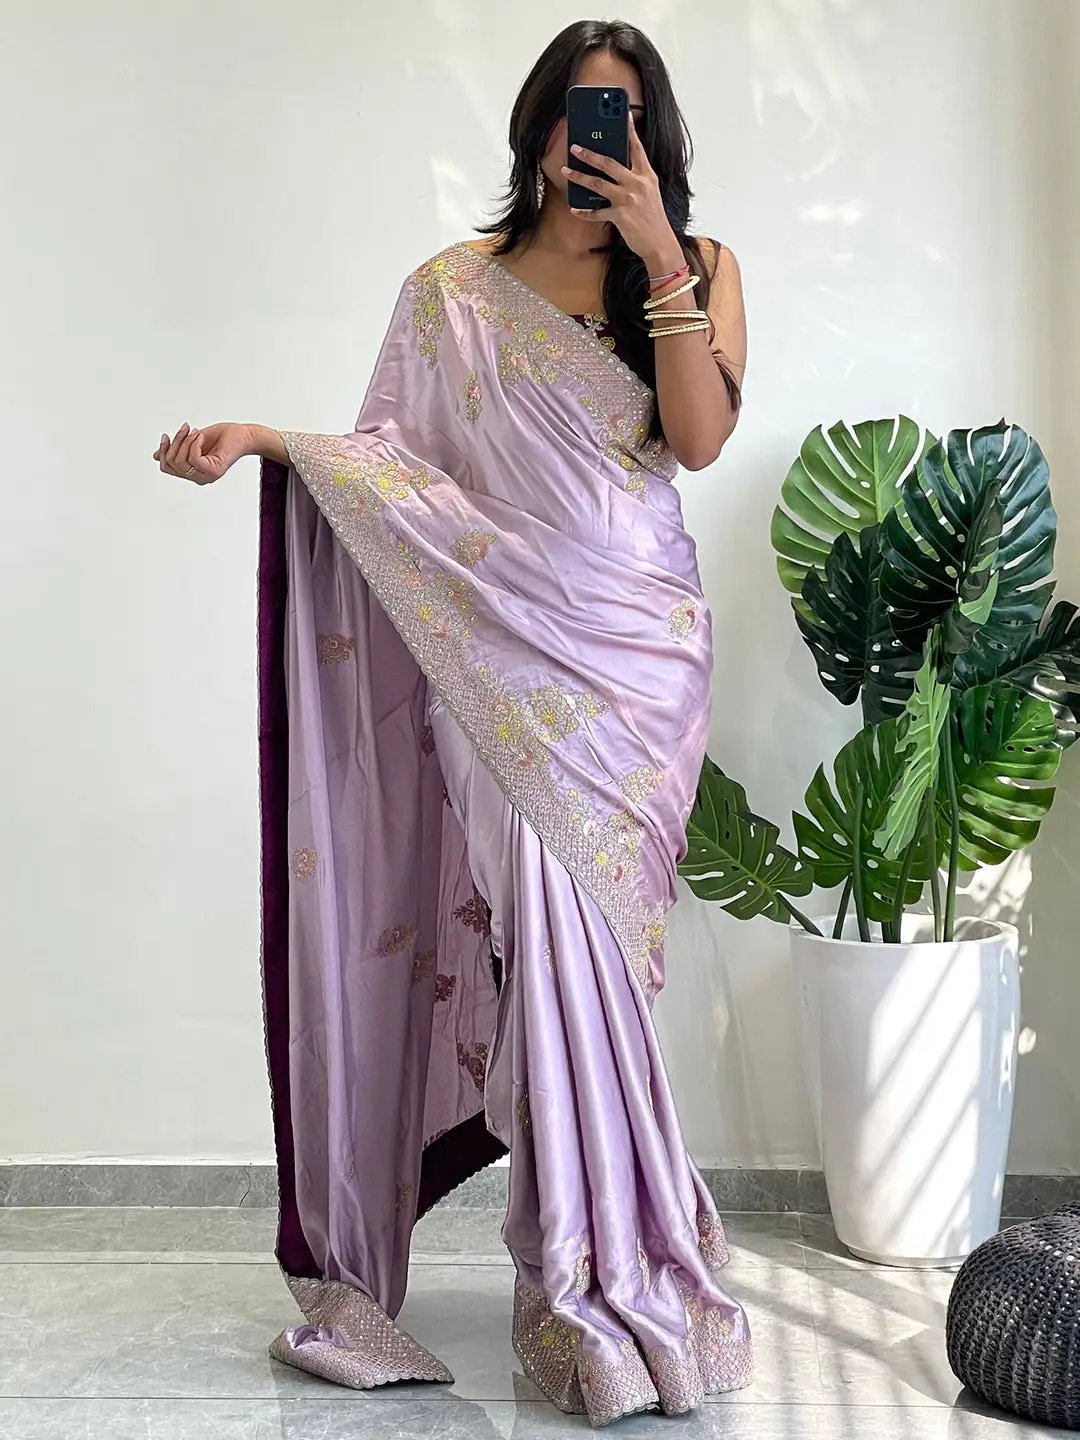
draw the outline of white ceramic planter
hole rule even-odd
[[[924,916],[905,916],[902,944],[861,943],[853,920],[840,940],[822,939],[794,926],[790,933],[800,999],[806,1068],[834,1223],[841,1242],[859,1258],[901,1267],[955,1266],[998,1229],[1012,1112],[1019,1022],[1018,938],[1014,927],[985,921],[966,921],[954,943],[934,944],[932,922]],[[816,922],[831,936],[832,920]]]

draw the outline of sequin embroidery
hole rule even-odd
[[[481,412],[483,402],[481,387],[477,370],[473,370],[466,381],[464,388],[464,408],[467,419],[471,422],[475,422]]]
[[[413,322],[420,338],[419,351],[431,367],[436,363],[438,341],[446,322],[445,299],[458,299],[468,289],[476,314],[489,325],[507,331],[511,338],[500,343],[499,370],[502,383],[514,389],[525,378],[547,385],[565,377],[579,387],[580,398],[596,423],[602,451],[630,475],[623,488],[640,498],[646,491],[646,474],[670,480],[679,469],[675,457],[662,438],[647,439],[655,404],[655,392],[614,353],[613,337],[597,337],[594,328],[581,325],[577,319],[544,301],[503,265],[461,241],[443,250],[411,275]],[[529,316],[542,307],[551,318],[547,326],[531,323]]]
[[[580,1297],[586,1295],[592,1285],[592,1255],[589,1245],[582,1240],[579,1247],[579,1253],[575,1265],[575,1278],[574,1293]]]
[[[465,568],[472,569],[486,557],[489,547],[496,542],[497,537],[494,533],[482,531],[478,529],[469,529],[452,544],[451,551],[454,559]]]
[[[355,646],[355,638],[333,633],[317,635],[316,648],[317,661],[320,666],[332,666],[347,663],[352,657]]]
[[[292,851],[292,875],[295,880],[300,881],[308,880],[316,874],[319,860],[318,852],[313,848],[297,847]]]
[[[685,599],[670,614],[668,622],[668,629],[671,636],[678,640],[685,639],[695,625],[697,617],[697,607],[691,600]]]
[[[381,933],[376,943],[376,953],[380,956],[386,956],[410,950],[417,933],[417,925],[407,925],[398,927],[390,927]]]
[[[663,772],[648,766],[641,766],[627,774],[620,782],[620,788],[623,794],[634,803],[641,804],[662,784],[664,777]]]
[[[652,1279],[649,1258],[640,1235],[636,1240],[636,1255],[639,1273],[641,1277],[643,1290],[647,1293],[651,1290]]]

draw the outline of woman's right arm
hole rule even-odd
[[[248,455],[255,455],[286,465],[291,463],[282,437],[278,431],[264,425],[221,422],[205,427],[193,429],[185,422],[172,439],[164,432],[154,457],[163,473],[172,474],[198,484],[214,483],[239,459]]]

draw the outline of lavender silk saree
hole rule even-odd
[[[600,1424],[649,1407],[675,1413],[751,1379],[746,1316],[716,1280],[728,1252],[714,1205],[686,1150],[652,1022],[651,1003],[664,981],[664,930],[706,738],[712,649],[693,542],[683,527],[672,452],[646,436],[654,395],[599,339],[487,256],[462,243],[447,247],[406,279],[353,433],[343,436],[284,432],[290,466],[263,463],[260,583],[260,739],[263,828],[264,1000],[280,1191],[277,1257],[307,1323],[286,1329],[270,1348],[276,1358],[356,1388],[402,1379],[451,1380],[442,1363],[397,1326],[415,1219],[471,1174],[510,1150],[509,1203],[503,1234],[516,1266],[512,1344],[526,1374],[554,1404]]]

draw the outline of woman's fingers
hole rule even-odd
[[[190,428],[187,422],[184,422],[174,437],[168,449],[166,457],[166,463],[171,473],[177,474],[176,464],[181,448]]]
[[[618,194],[620,187],[609,180],[599,177],[595,177],[564,166],[562,167],[563,173],[570,180],[606,197],[610,198]]]
[[[613,158],[574,144],[571,148],[571,153],[579,160],[588,164],[617,180],[628,168]]]
[[[190,428],[180,447],[176,462],[176,466],[178,473],[186,478],[189,474],[192,467],[190,457],[192,443],[198,432]]]
[[[207,472],[194,463],[192,458],[193,448],[196,458],[201,459],[202,433],[185,422],[171,439],[163,432],[160,445],[154,455],[162,472],[190,480],[196,478],[191,472],[194,468],[201,479]],[[198,449],[194,448],[198,441]]]
[[[202,453],[205,437],[202,431],[196,431],[193,435],[193,439],[188,451],[187,462],[197,473],[189,477],[198,483],[207,483],[216,478],[215,468]]]

